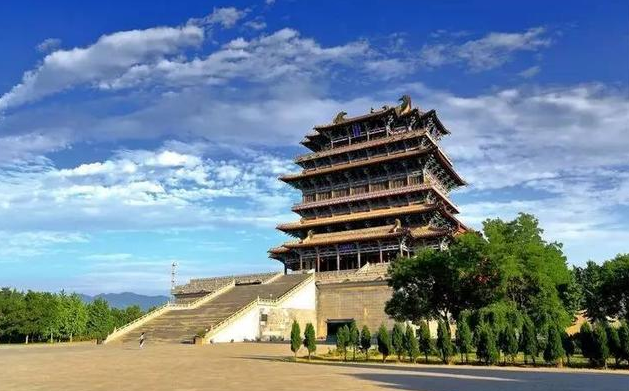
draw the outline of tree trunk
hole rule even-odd
[[[73,340],[73,335],[74,334],[70,333],[70,341],[72,344]]]
[[[467,364],[469,363],[468,352],[466,352],[465,355],[465,363]]]
[[[28,333],[25,337],[25,344],[28,344],[29,342],[29,337]]]
[[[428,355],[429,354],[425,353],[425,359],[426,365],[428,362]]]

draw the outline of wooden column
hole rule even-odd
[[[303,257],[301,251],[299,254],[300,270],[300,271],[303,270]]]
[[[381,246],[381,242],[379,241],[378,240],[379,252],[379,257],[380,263],[383,263],[383,255]]]
[[[338,249],[338,245],[336,245],[337,262],[337,269],[336,269],[337,271],[340,270],[340,254]]]
[[[318,247],[315,248],[316,254],[316,266],[315,271],[318,272],[320,271],[320,258],[319,254]]]
[[[360,245],[361,244],[357,243],[357,254],[358,268],[361,268],[361,258]]]

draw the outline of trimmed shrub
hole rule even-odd
[[[385,325],[382,323],[378,331],[377,338],[377,342],[378,350],[382,355],[382,362],[385,362],[387,357],[390,355],[392,350],[390,337]]]
[[[461,361],[463,361],[463,356],[465,353],[465,362],[468,363],[468,355],[472,349],[472,334],[466,318],[461,316],[457,322],[456,339],[456,343],[457,349],[461,356]]]
[[[403,326],[399,323],[395,323],[392,332],[392,347],[394,352],[397,356],[400,362],[405,349],[404,342],[404,331]]]
[[[296,320],[294,320],[292,325],[291,332],[291,350],[294,354],[295,360],[297,356],[297,353],[299,350],[302,344],[301,333],[300,327]]]
[[[307,323],[305,329],[303,345],[307,349],[308,353],[308,358],[310,361],[312,355],[316,350],[316,338],[315,331],[314,327],[312,323]]]
[[[516,333],[513,327],[509,322],[501,332],[499,336],[499,342],[500,348],[503,354],[504,361],[505,365],[508,357],[512,363],[514,361],[519,349]]]
[[[570,358],[574,355],[575,351],[575,345],[574,338],[569,335],[564,331],[561,335],[562,342],[562,346],[567,360],[567,364],[570,364]]]
[[[592,356],[593,360],[597,366],[601,366],[607,369],[607,359],[609,356],[609,350],[606,331],[603,325],[597,324],[593,330],[593,349]]]
[[[428,356],[433,350],[433,346],[432,341],[430,335],[430,330],[428,324],[422,320],[419,327],[419,349],[425,356],[425,362],[428,363]]]
[[[548,363],[555,364],[559,366],[562,364],[561,360],[564,355],[560,333],[555,325],[549,325],[547,334],[546,347],[543,354],[544,360]]]
[[[453,354],[453,348],[449,326],[446,322],[440,321],[438,324],[438,328],[437,332],[438,336],[436,346],[437,344],[437,351],[438,351],[443,363],[448,364]]]
[[[344,361],[347,361],[347,353],[348,347],[350,343],[350,332],[348,327],[349,326],[345,325],[337,330],[337,341],[336,343],[338,352],[343,353]]]
[[[522,331],[520,339],[520,347],[524,355],[524,363],[527,364],[527,356],[531,358],[534,366],[536,358],[539,353],[538,347],[537,334],[535,327],[532,321],[526,316],[523,324]]]
[[[620,361],[622,358],[622,351],[619,337],[617,329],[607,322],[605,322],[604,326],[606,333],[607,341],[609,350],[609,354],[613,357],[615,361],[615,365],[618,366]]]
[[[360,338],[360,342],[361,350],[365,353],[366,359],[367,362],[369,359],[369,350],[371,347],[371,336],[369,328],[365,325],[364,325],[361,332]]]
[[[405,333],[404,338],[404,342],[405,350],[411,362],[415,363],[420,352],[419,349],[419,345],[418,340],[412,327],[407,324]]]
[[[352,321],[350,325],[349,332],[349,346],[352,348],[353,352],[353,361],[357,360],[356,359],[356,351],[360,346],[360,333],[358,329],[355,321]]]
[[[492,329],[488,324],[480,323],[475,330],[476,338],[476,355],[478,359],[488,365],[497,363],[499,359],[499,352],[496,346],[496,340]]]

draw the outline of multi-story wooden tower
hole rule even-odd
[[[419,247],[443,248],[454,235],[467,229],[453,216],[459,211],[447,196],[451,190],[465,184],[464,180],[456,173],[450,160],[439,146],[439,140],[449,132],[438,119],[434,109],[426,112],[411,107],[411,98],[405,95],[400,106],[383,108],[358,117],[346,118],[346,112],[339,113],[329,125],[317,126],[301,143],[313,152],[295,158],[295,163],[303,168],[300,173],[281,176],[281,180],[302,191],[302,201],[291,209],[302,217],[297,221],[278,225],[278,229],[297,238],[269,251],[271,257],[280,261],[290,270],[314,269],[320,271],[355,269],[369,263],[389,262],[399,255],[410,255]]]

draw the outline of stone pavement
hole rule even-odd
[[[206,346],[182,345],[146,345],[142,351],[134,344],[114,344],[103,346],[75,344],[16,346],[0,346],[0,390],[81,390],[270,390],[359,390],[363,391],[388,389],[445,391],[460,390],[595,390],[615,390],[628,389],[629,378],[628,374],[590,373],[569,373],[553,371],[519,371],[479,368],[378,365],[303,364],[281,361],[282,357],[288,356],[289,346],[285,344],[259,344],[249,343],[219,344]],[[321,347],[322,351],[327,351],[327,347]]]

